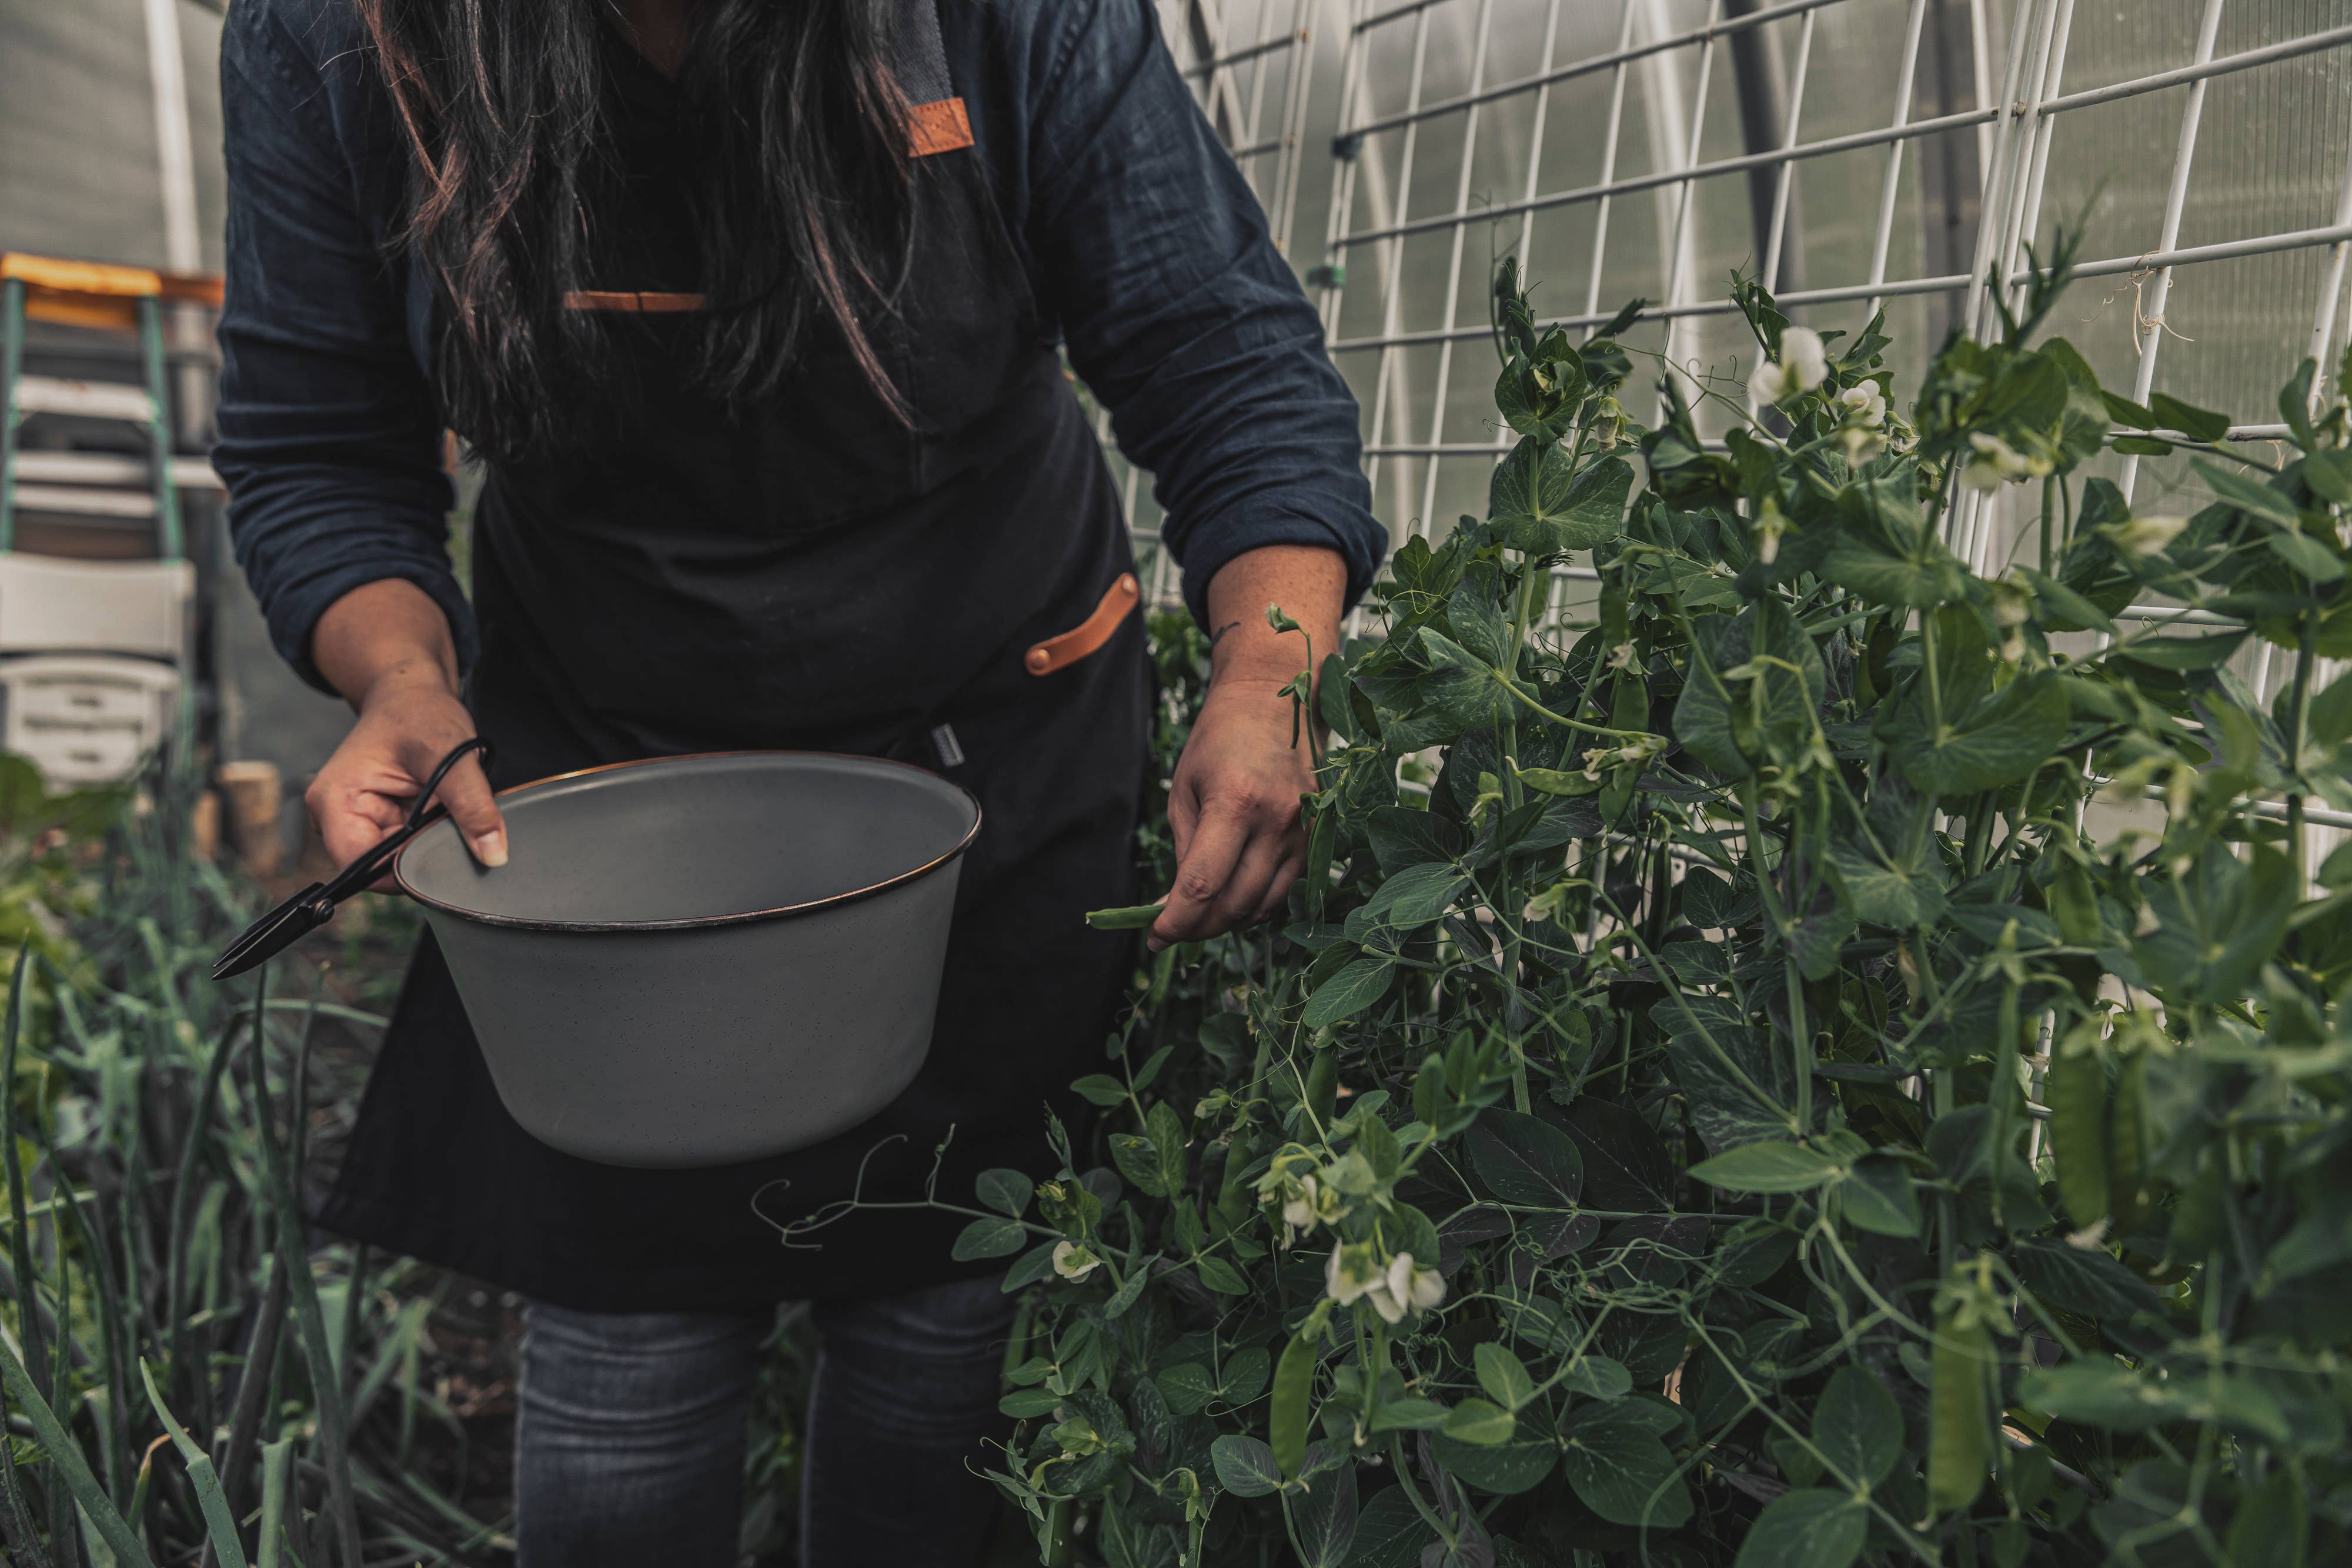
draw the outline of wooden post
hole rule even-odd
[[[275,764],[258,760],[225,762],[217,771],[216,781],[226,803],[230,842],[235,846],[246,871],[258,879],[276,875],[283,854],[278,825],[282,796],[281,776]]]

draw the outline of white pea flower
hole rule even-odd
[[[1774,500],[1767,497],[1754,524],[1754,531],[1758,547],[1758,558],[1762,564],[1769,566],[1775,561],[1780,539],[1788,527],[1788,521]]]
[[[2134,517],[2107,528],[2108,536],[2119,552],[2131,558],[2147,558],[2162,553],[2187,525],[2187,517],[2179,516],[2157,515]]]
[[[1586,750],[1583,754],[1584,766],[1581,770],[1582,777],[1589,781],[1600,781],[1602,768],[1609,764],[1614,754],[1613,748],[1598,747]]]
[[[2046,476],[2055,466],[2048,457],[2021,454],[1999,436],[1981,432],[1971,434],[1969,440],[1977,454],[1963,469],[1959,476],[1962,486],[1982,492],[1992,492],[2004,483],[2023,483],[2032,478]]]
[[[1819,334],[1810,329],[1791,326],[1782,331],[1780,359],[1760,363],[1748,383],[1751,395],[1759,404],[1773,404],[1819,386],[1828,373],[1825,348]]]
[[[1303,1177],[1283,1192],[1281,1215],[1284,1225],[1283,1245],[1287,1249],[1318,1224],[1333,1225],[1349,1214],[1350,1207],[1341,1193],[1310,1175]]]
[[[1588,428],[1601,451],[1609,451],[1622,441],[1629,420],[1622,407],[1613,396],[1604,394],[1596,406],[1594,418]]]
[[[1898,455],[1908,453],[1916,445],[1917,434],[1916,430],[1898,414],[1890,414],[1888,418],[1888,438],[1891,448]]]
[[[1888,444],[1885,435],[1879,429],[1859,425],[1849,425],[1839,431],[1839,440],[1849,466],[1858,467],[1874,458],[1886,449]]]
[[[2111,1218],[2103,1216],[2085,1228],[2069,1234],[2064,1239],[2068,1246],[2082,1250],[2103,1250],[2105,1239],[2111,1224]]]
[[[1864,381],[1839,393],[1835,401],[1848,411],[1843,417],[1849,422],[1873,427],[1884,425],[1886,415],[1885,400],[1878,382]]]
[[[1370,1243],[1338,1242],[1328,1260],[1326,1273],[1327,1294],[1340,1306],[1350,1305],[1376,1290],[1385,1295],[1387,1288],[1384,1272]]]
[[[1083,1246],[1067,1239],[1056,1243],[1052,1255],[1052,1263],[1056,1275],[1074,1282],[1081,1281],[1100,1265],[1100,1260]]]
[[[1285,1226],[1285,1245],[1289,1245],[1298,1235],[1311,1230],[1316,1221],[1315,1205],[1318,1183],[1310,1176],[1301,1179],[1298,1193],[1286,1198],[1282,1207],[1282,1217]]]
[[[1636,651],[1633,643],[1629,641],[1616,645],[1609,650],[1605,662],[1605,667],[1611,670],[1625,670],[1633,664]]]
[[[2015,663],[2022,658],[2026,646],[2021,629],[2031,617],[2032,595],[2025,587],[2009,579],[1991,583],[1991,610],[1993,621],[2004,632],[1998,650],[1999,656],[2003,663]]]
[[[1434,1269],[1419,1266],[1409,1252],[1400,1252],[1391,1260],[1386,1277],[1387,1293],[1400,1309],[1399,1314],[1428,1311],[1442,1302],[1446,1293],[1446,1285],[1442,1275]]]

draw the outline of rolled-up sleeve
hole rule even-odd
[[[1242,551],[1271,544],[1328,545],[1347,559],[1349,604],[1369,586],[1388,545],[1361,470],[1358,405],[1325,350],[1318,319],[1267,232],[1257,201],[1192,99],[1159,37],[1150,0],[1064,0],[1038,40],[1054,56],[1036,75],[1030,122],[1030,199],[1024,236],[1076,371],[1108,407],[1121,452],[1153,473],[1167,548],[1183,569],[1186,602],[1203,618],[1208,581]]]
[[[236,558],[261,604],[276,648],[310,685],[329,689],[311,659],[311,633],[325,610],[346,592],[373,580],[404,579],[426,591],[448,615],[461,663],[470,667],[476,640],[469,611],[446,548],[451,488],[441,465],[438,404],[408,345],[398,267],[362,212],[360,186],[317,65],[267,4],[232,5],[221,52],[228,188],[226,296],[218,334],[224,360],[215,464],[229,488],[228,516]]]

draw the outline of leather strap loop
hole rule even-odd
[[[1024,657],[1024,666],[1032,675],[1044,676],[1071,665],[1101,649],[1139,601],[1139,584],[1133,573],[1122,573],[1105,593],[1091,615],[1078,627],[1030,647]]]

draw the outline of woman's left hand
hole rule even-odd
[[[1305,863],[1299,798],[1316,789],[1311,745],[1286,686],[1307,666],[1308,636],[1317,660],[1336,650],[1346,580],[1344,562],[1335,550],[1307,546],[1268,546],[1236,556],[1216,573],[1208,594],[1213,643],[1212,684],[1171,780],[1168,814],[1178,860],[1178,871],[1148,940],[1155,952],[1173,942],[1199,940],[1264,920],[1278,912]],[[1305,632],[1276,632],[1265,617],[1268,606],[1279,605]]]

